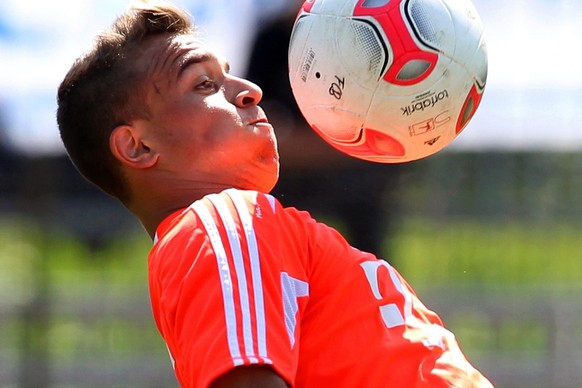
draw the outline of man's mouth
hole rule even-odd
[[[268,120],[265,118],[260,118],[250,122],[249,125],[267,124],[268,124]]]

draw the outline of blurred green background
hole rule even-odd
[[[574,387],[582,380],[582,309],[580,301],[582,270],[579,262],[582,250],[582,204],[582,154],[567,153],[470,153],[444,152],[429,159],[401,166],[399,182],[384,205],[393,209],[391,233],[383,239],[383,253],[402,272],[428,306],[437,311],[456,336],[468,358],[499,387]],[[150,387],[175,386],[169,359],[151,318],[147,289],[146,256],[151,243],[145,233],[118,204],[87,186],[62,159],[23,160],[15,172],[26,178],[2,204],[0,224],[0,387]],[[345,226],[331,217],[326,219],[341,231]],[[56,189],[51,181],[69,182]]]

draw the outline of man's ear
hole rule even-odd
[[[141,169],[150,168],[158,161],[158,154],[152,150],[145,144],[141,136],[141,132],[136,127],[129,125],[120,125],[113,130],[110,136],[110,149],[113,154],[122,164]]]

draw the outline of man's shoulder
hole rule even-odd
[[[192,242],[194,235],[218,233],[222,237],[228,236],[230,232],[247,234],[264,233],[273,236],[278,233],[292,234],[308,225],[317,226],[316,222],[312,219],[309,213],[290,207],[286,207],[271,194],[249,190],[228,189],[221,192],[209,194],[200,199],[193,202],[190,206],[175,213],[163,222],[158,230],[158,238],[164,238],[167,242],[185,239]]]

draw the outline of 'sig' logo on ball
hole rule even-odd
[[[451,121],[451,118],[448,110],[442,112],[436,116],[427,119],[420,122],[415,123],[409,127],[409,133],[411,137],[425,134],[426,133],[444,125]]]

